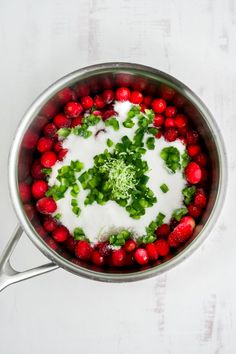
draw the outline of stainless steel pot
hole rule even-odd
[[[67,75],[56,82],[41,94],[30,107],[24,116],[17,130],[12,146],[9,162],[9,184],[12,201],[20,223],[0,259],[0,290],[11,284],[61,267],[77,275],[96,280],[111,282],[120,282],[135,281],[160,274],[172,268],[191,255],[207,237],[215,224],[221,210],[226,191],[227,177],[226,154],[221,134],[211,114],[204,104],[191,90],[178,80],[167,74],[155,69],[141,65],[126,63],[105,63],[84,68]],[[49,247],[50,239],[41,236],[38,218],[33,216],[33,207],[29,205],[23,205],[19,196],[18,185],[19,181],[29,178],[29,169],[35,144],[35,139],[49,117],[60,108],[61,97],[59,92],[66,87],[73,87],[78,96],[94,93],[120,84],[129,86],[136,89],[142,90],[148,94],[161,93],[167,96],[172,96],[175,102],[190,118],[203,137],[211,161],[209,167],[212,171],[211,185],[209,187],[209,202],[206,210],[190,241],[171,259],[157,266],[151,266],[144,269],[140,268],[135,271],[102,271],[94,266],[90,267],[78,262],[74,263],[68,256],[60,250],[54,250]],[[10,264],[10,256],[23,231],[39,249],[51,262],[42,266],[22,272],[15,271]]]

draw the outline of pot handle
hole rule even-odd
[[[35,268],[30,269],[22,272],[16,271],[12,266],[10,262],[10,258],[12,253],[20,238],[23,232],[23,230],[20,225],[18,225],[2,254],[0,257],[0,292],[5,288],[10,285],[14,283],[19,282],[26,279],[31,278],[36,276],[53,270],[58,268],[57,264],[52,263],[48,263]]]

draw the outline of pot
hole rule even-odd
[[[13,283],[48,272],[60,267],[79,276],[101,281],[112,282],[122,282],[135,281],[158,275],[174,267],[192,254],[208,236],[217,220],[222,207],[226,191],[227,177],[226,154],[221,134],[213,117],[200,98],[181,82],[169,75],[158,70],[142,65],[126,63],[105,63],[80,69],[65,76],[53,84],[36,99],[26,112],[16,132],[9,159],[9,185],[12,202],[19,221],[19,225],[14,233],[0,259],[0,290]],[[34,215],[33,205],[23,205],[19,195],[18,183],[28,178],[37,136],[49,117],[57,112],[64,98],[59,94],[64,87],[73,87],[78,97],[113,87],[117,84],[143,91],[147,94],[160,93],[167,98],[173,95],[175,103],[190,119],[203,138],[210,160],[209,166],[212,173],[208,205],[191,239],[174,257],[163,263],[156,266],[151,266],[133,271],[102,270],[93,266],[86,265],[81,262],[75,262],[60,250],[53,250],[50,246],[50,239],[43,237],[40,233],[39,221]],[[23,272],[16,271],[10,264],[10,256],[23,231],[39,249],[51,262]]]

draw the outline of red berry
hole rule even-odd
[[[103,99],[101,95],[96,95],[94,98],[94,104],[97,109],[101,109],[105,107],[105,105],[106,105],[104,100]]]
[[[166,140],[170,142],[172,142],[176,140],[178,136],[178,131],[174,128],[168,128],[164,134],[165,141]]]
[[[83,109],[82,105],[80,103],[73,101],[71,101],[66,104],[64,108],[64,112],[68,119],[69,118],[75,118],[79,116],[82,113]]]
[[[207,199],[205,195],[200,193],[196,193],[194,200],[194,205],[200,208],[205,208],[205,207],[207,203]]]
[[[163,224],[157,228],[155,232],[158,238],[165,238],[169,235],[171,231],[169,225],[167,224]]]
[[[149,260],[154,261],[158,259],[158,253],[157,249],[153,243],[150,243],[146,245],[146,249],[148,256]]]
[[[89,243],[87,241],[83,240],[78,242],[75,248],[75,253],[78,258],[82,260],[89,260],[91,257],[93,250],[93,249]]]
[[[190,225],[180,224],[176,226],[176,227],[171,233],[168,238],[168,242],[171,247],[178,247],[179,243],[185,242],[192,234],[192,229]]]
[[[205,167],[207,165],[208,159],[205,153],[199,153],[196,157],[195,155],[194,161],[200,165],[198,166]]]
[[[174,234],[173,231],[168,237],[168,243],[170,247],[176,248],[180,245],[180,241],[179,243],[178,238],[175,232]]]
[[[189,130],[187,133],[186,137],[187,141],[188,144],[193,145],[197,143],[199,136],[197,132],[193,130]]]
[[[141,109],[140,111],[144,113],[147,108],[147,106],[141,103],[140,105]]]
[[[71,127],[75,127],[82,124],[83,118],[84,117],[79,116],[77,117],[72,120]]]
[[[66,247],[70,252],[74,253],[77,242],[74,238],[75,237],[69,236],[66,241],[65,243]]]
[[[28,203],[31,199],[31,189],[29,184],[25,182],[21,182],[19,185],[19,191],[21,199],[23,203]]]
[[[182,217],[182,218],[179,223],[182,224],[186,225],[190,225],[192,229],[192,231],[195,227],[195,223],[194,219],[190,216],[186,216]]]
[[[38,139],[38,135],[32,131],[27,131],[23,139],[23,140],[22,144],[24,148],[29,149],[33,149],[36,145]]]
[[[53,148],[56,153],[58,153],[62,148],[62,142],[61,141],[57,141],[54,145],[54,147]]]
[[[49,118],[50,118],[56,115],[58,110],[57,103],[56,105],[56,100],[52,99],[46,103],[43,107],[41,112],[43,116],[45,116]]]
[[[153,124],[155,127],[159,127],[163,125],[164,121],[164,116],[160,114],[155,114],[153,122]]]
[[[166,106],[165,115],[167,117],[172,118],[176,116],[177,110],[175,106],[168,106],[167,108]]]
[[[199,145],[188,145],[187,150],[189,156],[192,157],[193,157],[199,154],[201,149]]]
[[[66,87],[63,89],[59,92],[58,92],[56,96],[58,103],[63,104],[65,104],[70,101],[74,98],[75,94],[70,88]]]
[[[190,214],[193,218],[197,218],[200,217],[200,216],[202,213],[201,207],[200,209],[199,207],[192,204],[190,204],[189,203],[188,208],[189,216]]]
[[[120,249],[114,250],[112,253],[111,257],[112,265],[116,267],[119,267],[124,265],[125,257],[126,256],[125,252],[121,247]]]
[[[151,104],[152,100],[151,96],[144,96],[143,99],[143,104],[147,107],[149,107]]]
[[[176,127],[175,126],[175,122],[173,118],[166,118],[165,123],[166,124],[164,124],[166,128]]]
[[[42,165],[46,168],[50,168],[56,163],[57,159],[57,155],[52,151],[48,151],[44,153],[43,154],[41,157],[40,161]]]
[[[48,183],[43,180],[36,180],[32,185],[32,194],[34,198],[38,199],[44,197],[46,192],[48,189]]]
[[[61,161],[63,160],[66,155],[68,151],[68,149],[64,148],[65,149],[61,149],[58,154],[58,160]]]
[[[163,239],[160,239],[156,241],[155,244],[156,249],[159,255],[164,257],[168,255],[169,253],[169,245],[167,241]]]
[[[80,101],[84,109],[91,109],[93,106],[93,99],[89,96],[85,96],[81,98],[81,101]]]
[[[110,247],[109,246],[108,242],[104,241],[106,242],[101,242],[97,244],[97,247],[100,254],[104,257],[106,257],[110,255],[111,251]]]
[[[105,111],[102,115],[102,118],[104,121],[113,116],[116,116],[117,114],[117,112],[113,110],[109,110]]]
[[[102,97],[104,101],[107,104],[111,104],[109,103],[113,102],[115,95],[114,96],[114,91],[109,89],[107,90],[106,90],[102,93]]]
[[[125,87],[121,87],[116,90],[116,95],[115,93],[116,100],[121,101],[126,101],[130,100],[130,98],[131,94],[129,89]]]
[[[190,162],[187,166],[185,170],[185,174],[187,181],[191,184],[195,184],[199,183],[202,177],[202,173],[201,169],[198,164],[197,164],[194,162]]]
[[[30,221],[37,215],[35,207],[31,204],[24,204],[24,210],[27,216]]]
[[[166,107],[166,101],[162,99],[154,99],[152,102],[152,109],[153,109],[155,113],[161,113],[165,111]]]
[[[165,85],[164,84],[161,88],[161,92],[162,96],[165,100],[173,100],[174,97],[176,93],[174,89]]]
[[[141,92],[137,91],[132,91],[131,94],[130,98],[130,102],[132,102],[134,104],[138,104],[142,103],[143,99],[143,96]]]
[[[50,248],[54,250],[57,250],[58,249],[58,245],[56,241],[52,238],[51,237],[47,237],[46,239],[45,237],[45,241]]]
[[[136,242],[132,239],[130,239],[126,241],[124,246],[123,246],[125,251],[127,252],[131,252],[134,251],[135,247],[136,249]]]
[[[55,124],[51,123],[49,123],[45,125],[43,129],[43,132],[45,136],[50,137],[54,137],[57,131],[57,126],[56,128]]]
[[[45,238],[47,235],[46,231],[44,229],[41,225],[36,225],[35,228],[36,232],[43,238]]]
[[[162,135],[162,133],[163,132],[159,131],[158,132],[155,136],[156,139],[160,139]]]
[[[180,138],[179,136],[179,139],[183,145],[186,145],[187,142],[185,137],[181,136]]]
[[[53,145],[53,140],[51,138],[47,137],[42,137],[38,140],[37,147],[38,151],[41,153],[51,150]]]
[[[34,179],[41,179],[45,177],[45,175],[42,171],[43,167],[40,162],[39,160],[35,160],[32,166],[31,170],[31,174]]]
[[[134,256],[134,258],[138,264],[142,265],[146,265],[147,264],[149,260],[147,251],[143,248],[139,248],[135,251]]]
[[[55,219],[50,216],[46,216],[43,222],[43,226],[44,228],[47,232],[51,232],[55,230],[58,225],[56,219]]]
[[[60,242],[64,242],[69,236],[69,231],[65,226],[61,225],[59,225],[52,233],[52,237],[53,237],[55,241]]]
[[[56,211],[57,207],[56,202],[52,199],[54,198],[48,197],[44,197],[40,199],[37,202],[36,206],[39,212],[43,214],[50,214]]]
[[[54,123],[57,128],[63,128],[70,127],[71,121],[71,119],[69,119],[64,115],[66,114],[61,113],[57,115],[56,115],[53,120]]]
[[[102,112],[98,110],[95,110],[95,112],[94,110],[92,114],[96,116],[102,116]]]
[[[179,114],[175,117],[174,121],[175,119],[175,126],[180,130],[186,127],[187,123],[187,119],[185,115],[181,114]]]
[[[104,258],[98,251],[94,251],[92,254],[92,262],[96,265],[100,266],[104,264]]]

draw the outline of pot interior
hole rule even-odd
[[[207,168],[211,172],[210,181],[208,187],[209,199],[207,207],[191,239],[177,253],[184,253],[186,247],[190,248],[194,239],[198,238],[200,233],[207,221],[210,217],[216,201],[219,187],[220,173],[219,148],[216,139],[213,124],[208,111],[198,98],[186,87],[181,83],[168,75],[153,69],[137,65],[127,64],[107,64],[88,68],[75,72],[60,80],[49,88],[33,105],[30,110],[30,114],[24,120],[24,126],[18,144],[17,172],[17,183],[24,181],[31,182],[31,177],[30,170],[34,154],[37,140],[43,127],[56,113],[60,111],[62,105],[65,104],[61,95],[62,88],[68,87],[72,88],[78,98],[90,94],[94,95],[106,89],[114,89],[118,86],[126,86],[133,90],[139,90],[145,95],[160,97],[173,101],[180,111],[187,115],[200,134],[210,159]],[[22,207],[25,220],[30,227],[34,234],[33,241],[37,239],[37,244],[45,254],[55,261],[60,258],[60,264],[67,268],[69,263],[73,262],[73,269],[68,269],[76,272],[76,268],[89,268],[93,273],[93,278],[96,278],[96,273],[101,273],[101,268],[94,266],[89,266],[78,260],[68,253],[52,240],[48,234],[47,236],[41,226],[41,222],[33,204],[28,203],[24,205],[22,202]],[[102,269],[102,273],[123,273],[121,274],[130,273],[129,269],[116,270],[111,268]],[[159,263],[154,263],[150,268],[156,268],[160,267]],[[143,268],[134,270],[136,272],[142,272]],[[170,265],[173,259],[168,259]],[[173,254],[173,258],[177,257],[177,254]]]

